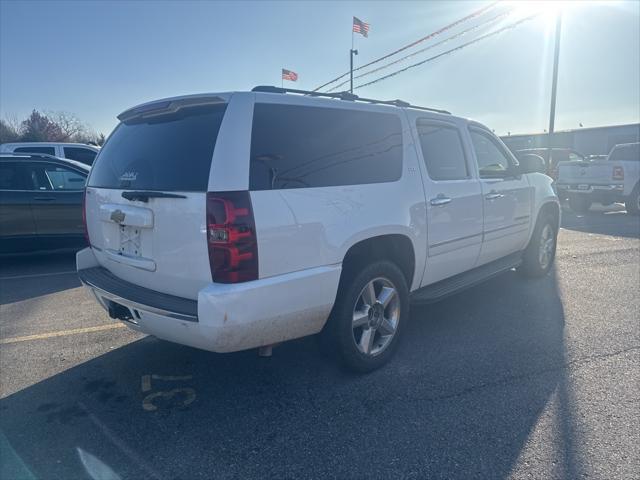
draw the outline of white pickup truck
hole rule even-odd
[[[640,211],[640,143],[617,144],[605,160],[560,162],[558,179],[556,185],[558,195],[562,198],[568,198],[570,207],[578,213],[586,213],[594,202],[599,202],[606,206],[616,202],[624,202],[628,213],[637,215]]]
[[[540,173],[535,155],[518,162],[503,143],[485,126],[451,114],[398,101],[380,101],[353,96],[258,87],[254,91],[186,96],[152,102],[127,110],[118,117],[121,122],[98,155],[85,190],[85,216],[89,247],[77,254],[79,277],[110,315],[126,323],[129,327],[167,340],[221,353],[267,346],[319,332],[329,350],[355,371],[369,371],[388,361],[409,318],[409,294],[416,301],[431,302],[514,267],[529,276],[545,275],[553,265],[560,217],[559,203],[548,176]]]

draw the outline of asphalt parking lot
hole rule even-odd
[[[614,208],[579,217],[565,211],[554,272],[533,282],[510,272],[435,305],[413,308],[411,323],[397,356],[389,366],[366,376],[347,375],[321,355],[312,337],[275,348],[272,358],[259,358],[254,351],[217,355],[139,335],[110,320],[78,283],[71,254],[0,259],[0,429],[1,477],[31,479],[354,478],[638,478],[640,462],[640,220]]]

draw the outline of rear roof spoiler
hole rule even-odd
[[[205,95],[200,95],[196,97],[191,97],[169,100],[162,100],[149,103],[134,107],[123,112],[116,117],[123,122],[137,118],[146,118],[173,113],[183,108],[185,108],[221,104],[226,103],[224,99],[219,96]]]

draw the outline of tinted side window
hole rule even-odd
[[[184,108],[174,113],[138,120],[132,120],[120,124],[103,147],[93,167],[89,182],[90,186],[104,188],[172,191],[206,191],[207,189],[214,148],[225,111],[227,105],[215,105],[202,107]]]
[[[26,170],[23,164],[9,163],[2,162],[0,165],[0,190],[30,190],[27,183]]]
[[[400,119],[395,114],[375,113],[351,110],[257,103],[254,108],[251,145],[250,188],[256,190],[283,189],[391,182],[399,179],[402,172],[402,131]]]
[[[479,171],[481,177],[494,177],[508,170],[511,166],[511,162],[506,154],[493,138],[483,132],[475,130],[469,130],[476,155]]]
[[[70,159],[75,160],[88,165],[92,165],[96,155],[96,152],[85,148],[75,147],[64,147],[64,153],[65,157]]]
[[[42,147],[32,146],[30,147],[19,147],[14,150],[14,152],[19,153],[33,153],[46,154],[50,155],[55,156],[55,147]]]
[[[53,190],[81,190],[84,188],[86,180],[86,176],[76,171],[60,166],[52,164],[43,164],[42,168],[47,179]]]
[[[429,124],[425,122],[418,121],[418,132],[423,155],[430,178],[434,180],[455,180],[468,178],[468,171],[461,138],[457,128],[453,126],[446,126],[439,124]]]
[[[30,190],[45,191],[54,190],[51,182],[45,172],[44,165],[40,162],[34,162],[32,163],[25,163],[25,169],[28,188]]]

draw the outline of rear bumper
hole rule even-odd
[[[558,195],[565,198],[571,195],[581,196],[590,198],[595,202],[610,202],[624,200],[624,184],[570,184],[556,183],[554,187],[558,190]]]
[[[124,282],[99,265],[91,250],[87,248],[77,253],[78,274],[82,281],[106,310],[115,303],[128,309],[130,315],[119,315],[124,323],[136,330],[170,341],[220,353],[243,350],[276,343],[317,333],[323,328],[335,300],[341,269],[340,265],[324,266],[239,284],[211,284],[199,291],[197,301],[167,295]]]
[[[139,318],[139,310],[153,313],[175,319],[193,322],[198,322],[196,301],[173,296],[150,290],[133,284],[120,279],[103,267],[93,267],[77,271],[82,283],[94,292],[105,309],[109,310],[109,301],[129,307],[132,319]]]

